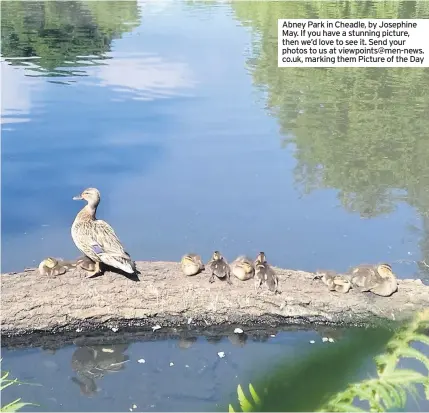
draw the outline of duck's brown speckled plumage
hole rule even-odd
[[[359,288],[362,292],[366,292],[370,291],[377,295],[388,297],[397,291],[398,287],[396,276],[395,276],[390,265],[385,263],[380,265],[361,264],[351,270],[351,280],[352,284],[355,288]]]
[[[73,223],[71,230],[71,234],[74,242],[79,250],[98,265],[101,262],[112,267],[119,269],[131,274],[135,273],[135,266],[128,253],[126,253],[120,241],[112,227],[107,222],[96,218],[96,212],[100,199],[100,194],[98,190],[94,188],[89,188],[83,191],[81,195],[72,199],[84,199],[89,203],[78,213]]]
[[[215,280],[215,276],[220,279],[226,279],[228,284],[232,284],[230,277],[230,271],[231,273],[230,267],[228,263],[225,258],[221,255],[219,251],[215,251],[212,257],[207,264],[208,267],[211,273],[211,276],[208,282],[213,283]]]
[[[327,284],[329,291],[335,291],[341,293],[348,293],[351,288],[351,281],[349,276],[341,274],[337,274],[336,272],[329,270],[320,270],[316,273],[318,279],[319,277],[326,286]]]
[[[267,287],[269,291],[276,293],[280,293],[278,286],[279,283],[277,275],[273,269],[268,263],[264,252],[260,252],[254,262],[255,274],[255,288],[257,289],[264,283]]]

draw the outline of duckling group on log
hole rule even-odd
[[[71,227],[71,235],[76,246],[84,255],[73,262],[49,257],[43,260],[38,267],[41,275],[52,276],[64,275],[70,269],[79,267],[92,276],[102,272],[101,264],[132,274],[136,273],[135,263],[125,250],[112,227],[105,221],[96,218],[96,211],[101,199],[99,190],[95,188],[87,188],[78,196],[73,197],[73,200],[85,200],[87,203],[77,215]],[[379,296],[388,297],[397,291],[398,287],[397,279],[390,265],[385,263],[377,265],[362,264],[350,269],[346,274],[339,274],[330,270],[317,271],[315,278],[319,279],[327,286],[329,291],[347,294],[350,289],[354,288],[361,292],[371,292]],[[215,251],[206,265],[210,273],[209,282],[213,283],[215,279],[224,280],[231,286],[231,274],[243,282],[254,278],[255,291],[263,285],[271,292],[281,294],[279,287],[279,280],[274,269],[267,263],[265,252],[260,252],[254,261],[244,255],[239,255],[230,265],[220,251]],[[193,253],[186,253],[181,260],[181,270],[185,276],[194,276],[204,271],[206,267],[200,255]]]

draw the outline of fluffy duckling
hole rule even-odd
[[[91,276],[97,274],[98,272],[97,264],[89,258],[85,256],[81,257],[77,260],[77,265],[84,270]]]
[[[232,284],[230,278],[230,274],[231,270],[225,258],[221,255],[219,251],[215,251],[212,257],[208,263],[208,266],[211,272],[211,276],[208,282],[213,283],[215,280],[215,276],[220,279],[226,278],[227,284]]]
[[[205,267],[199,255],[193,253],[189,253],[189,254],[184,255],[181,260],[181,264],[182,272],[187,276],[192,276],[197,274],[205,269]]]
[[[334,291],[342,293],[346,293],[350,290],[351,286],[351,282],[346,276],[338,274],[333,271],[325,270],[327,271],[318,271],[317,274],[318,278],[320,278],[325,285],[327,285],[330,291]]]
[[[261,251],[254,262],[255,274],[255,289],[258,289],[263,282],[267,286],[269,290],[275,293],[279,292],[278,287],[278,278],[275,272],[269,264],[267,263],[265,253]]]
[[[52,257],[48,257],[41,261],[38,267],[40,274],[44,276],[56,276],[61,275],[65,273],[70,269],[76,267],[77,263],[76,262],[60,260]]]
[[[248,280],[253,277],[254,277],[255,271],[252,261],[246,256],[243,255],[238,257],[232,262],[230,266],[232,274],[238,278],[239,280],[244,281]]]
[[[351,281],[354,286],[359,287],[361,292],[365,292],[369,291],[377,295],[387,297],[397,291],[398,287],[396,276],[393,272],[391,266],[388,264],[384,263],[377,265],[370,265],[362,264],[352,269],[351,274]]]

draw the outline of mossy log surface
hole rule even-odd
[[[237,324],[244,326],[273,326],[310,323],[341,326],[373,325],[381,321],[403,319],[416,311],[429,306],[429,288],[419,280],[399,280],[398,291],[390,297],[380,297],[370,293],[362,293],[352,289],[348,294],[330,292],[321,280],[315,279],[313,273],[275,268],[278,275],[281,294],[273,294],[263,289],[255,292],[253,279],[243,282],[232,276],[233,286],[217,279],[213,284],[209,283],[208,269],[195,276],[187,277],[181,273],[179,263],[167,262],[136,262],[139,272],[138,281],[113,272],[106,272],[101,276],[89,278],[83,270],[77,268],[57,277],[41,276],[37,270],[29,270],[1,275],[2,290],[1,333],[3,337],[16,337],[35,333],[48,335],[76,331],[83,333],[108,329],[140,328],[150,331],[155,324],[167,328],[215,326]]]

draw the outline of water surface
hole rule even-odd
[[[389,261],[399,277],[426,277],[429,259],[429,139],[429,69],[348,69],[277,69],[276,30],[278,18],[391,17],[429,18],[429,3],[421,1],[373,2],[172,2],[124,1],[20,2],[2,2],[2,233],[2,272],[37,265],[45,255],[73,258],[79,254],[70,237],[70,225],[82,205],[71,198],[87,186],[99,187],[102,197],[98,215],[112,224],[130,254],[138,260],[177,260],[189,249],[200,253],[206,261],[215,248],[231,259],[242,252],[253,256],[262,249],[274,265],[313,271],[320,267],[342,271],[362,262]],[[126,344],[127,366],[95,380],[81,383],[72,380],[71,359],[79,347],[67,346],[50,355],[38,349],[3,351],[4,366],[21,379],[42,383],[44,387],[20,387],[7,394],[44,404],[42,410],[123,411],[136,404],[139,410],[213,410],[225,391],[233,398],[236,384],[248,378],[250,366],[274,364],[278,354],[295,354],[310,336],[290,333],[283,339],[234,347],[226,338],[214,345],[202,341],[184,352],[174,341]],[[225,359],[218,358],[217,351],[227,352]]]
[[[241,383],[245,388],[254,375],[276,365],[276,360],[288,353],[293,357],[308,354],[316,347],[327,344],[322,342],[322,336],[314,331],[301,331],[269,335],[257,339],[235,334],[231,330],[230,336],[196,337],[187,336],[180,339],[142,341],[118,340],[117,344],[100,341],[95,344],[89,340],[77,340],[76,346],[72,344],[56,350],[37,348],[22,350],[3,350],[4,361],[2,369],[9,369],[23,381],[40,384],[42,386],[12,386],[5,391],[3,403],[24,395],[26,400],[41,403],[40,408],[28,408],[28,410],[49,411],[127,411],[135,405],[137,411],[213,411],[226,406],[230,402],[236,404],[236,386]],[[311,345],[310,340],[316,341]]]
[[[310,17],[349,16],[350,10],[342,5],[284,2],[264,3],[124,2],[102,3],[78,2],[3,2],[2,115],[2,271],[10,271],[37,264],[46,255],[73,257],[78,254],[70,236],[70,225],[81,204],[70,199],[87,186],[97,186],[103,195],[98,215],[111,223],[134,258],[144,260],[178,260],[186,250],[195,250],[207,259],[214,249],[220,249],[229,259],[240,253],[254,254],[263,249],[275,265],[312,270],[322,266],[341,271],[361,262],[390,261],[400,276],[424,276],[427,238],[427,154],[428,69],[278,69],[276,65],[275,21],[279,16]],[[366,7],[352,9],[355,17],[426,17],[428,8],[421,2],[389,3],[384,7],[365,1]]]

